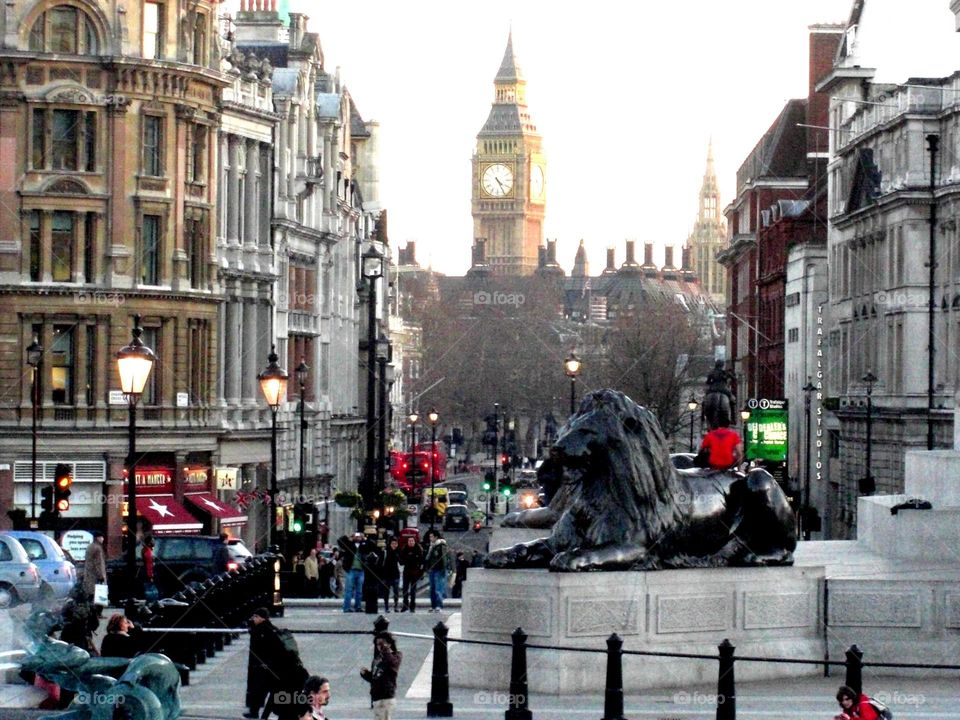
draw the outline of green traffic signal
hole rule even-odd
[[[489,492],[491,489],[491,485],[489,481],[484,481],[482,485],[482,488],[485,492]]]
[[[508,486],[505,486],[501,487],[501,492],[505,497],[509,497],[512,493],[512,488]]]
[[[303,532],[303,523],[299,520],[295,520],[292,527],[293,532],[298,533]]]

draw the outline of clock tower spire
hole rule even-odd
[[[514,51],[511,29],[500,66],[494,79],[494,97],[489,115],[478,135],[472,162],[472,213],[474,221],[474,238],[485,238],[487,264],[494,273],[500,275],[525,275],[533,273],[537,266],[537,250],[542,243],[546,198],[546,160],[542,152],[542,140],[529,114],[526,102],[526,83]]]

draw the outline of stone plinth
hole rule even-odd
[[[953,507],[960,508],[960,476],[957,471],[960,467],[960,450],[933,450],[931,451],[907,451],[904,456],[905,484],[905,492],[907,496],[928,499],[936,508]]]
[[[697,569],[650,572],[602,572],[570,574],[515,570],[471,570],[470,582],[464,585],[462,636],[466,639],[510,641],[510,633],[519,625],[528,635],[530,644],[605,649],[606,638],[614,631],[625,640],[624,650],[717,654],[717,645],[726,637],[736,646],[739,655],[817,659],[823,658],[822,607],[823,567]],[[605,678],[605,655],[596,652],[528,650],[528,675],[530,692],[571,694],[602,691]],[[717,661],[624,656],[624,690],[630,691],[716,680]],[[491,690],[509,687],[510,648],[457,644],[450,644],[452,685]],[[736,666],[737,679],[761,679],[818,674],[822,667],[743,662]]]
[[[905,559],[928,559],[932,553],[940,559],[950,561],[960,560],[960,506],[943,507],[935,498],[931,500],[934,507],[930,510],[901,509],[895,516],[891,514],[890,509],[912,497],[931,498],[923,493],[916,494],[872,496],[858,498],[857,541],[873,552],[891,557]]]

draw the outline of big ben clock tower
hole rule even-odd
[[[494,80],[495,94],[490,113],[478,136],[472,163],[472,212],[474,223],[474,238],[486,238],[486,262],[495,275],[531,275],[537,267],[538,248],[542,243],[546,195],[546,163],[541,146],[542,140],[529,114],[526,102],[526,84],[514,54],[511,33],[501,65]]]

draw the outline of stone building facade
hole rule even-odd
[[[708,148],[706,168],[699,196],[697,220],[691,233],[687,240],[686,247],[690,249],[692,269],[700,281],[702,288],[708,293],[715,304],[723,306],[726,299],[726,271],[717,261],[716,256],[726,243],[726,224],[723,216],[711,142]]]
[[[143,315],[144,340],[159,356],[139,409],[139,463],[163,478],[172,502],[180,502],[189,479],[209,490],[220,414],[216,401],[218,311],[221,287],[215,261],[218,99],[227,79],[219,72],[215,4],[199,0],[180,18],[173,3],[125,4],[79,0],[8,1],[0,13],[0,143],[3,157],[0,185],[0,294],[5,312],[0,320],[0,377],[6,392],[0,402],[0,461],[14,471],[0,473],[0,503],[30,510],[30,461],[31,377],[24,353],[35,333],[45,350],[39,378],[41,427],[37,476],[50,480],[56,462],[70,462],[76,476],[71,506],[63,520],[107,531],[110,553],[120,549],[122,477],[127,443],[127,406],[110,391],[120,390],[113,354],[130,341],[133,314]]]

